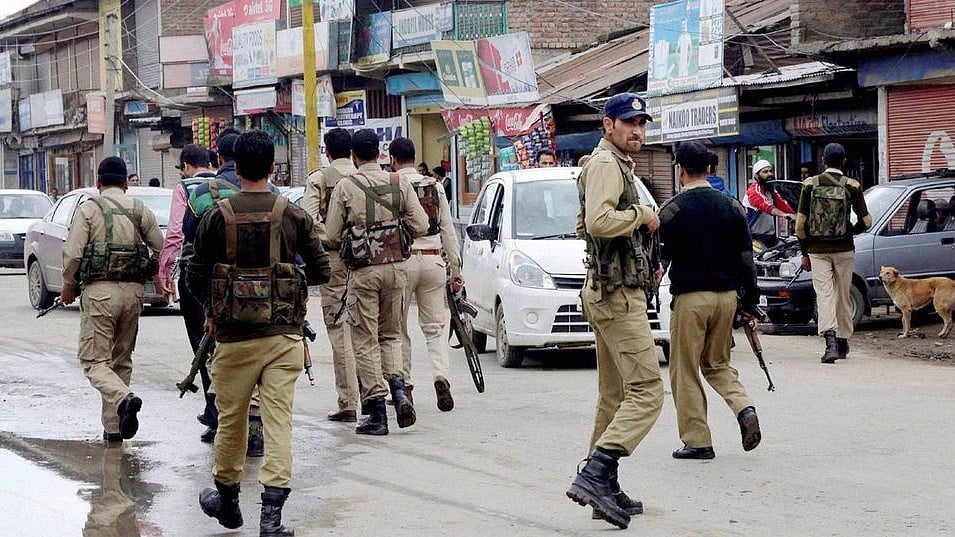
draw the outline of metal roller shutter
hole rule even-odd
[[[916,32],[942,28],[946,22],[952,22],[955,3],[951,0],[908,0],[908,23],[910,32]]]
[[[634,173],[642,180],[659,205],[674,195],[674,183],[672,157],[666,148],[645,146],[636,157]]]
[[[152,131],[148,128],[138,129],[137,136],[139,151],[139,168],[140,184],[147,187],[149,179],[154,177],[163,179],[162,168],[162,156],[160,152],[152,149],[150,145],[151,140],[159,131]],[[177,170],[171,169],[166,177]]]
[[[890,177],[902,174],[925,172],[940,168],[955,168],[955,109],[952,105],[955,100],[955,85],[924,85],[920,86],[895,86],[887,88],[888,167]]]

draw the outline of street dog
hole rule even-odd
[[[913,279],[904,277],[895,267],[881,266],[879,277],[895,304],[902,312],[903,332],[899,335],[900,339],[908,336],[911,330],[911,316],[913,311],[932,303],[944,322],[943,328],[938,337],[947,338],[952,329],[953,322],[952,313],[955,302],[955,280],[943,277],[936,277],[921,279]]]

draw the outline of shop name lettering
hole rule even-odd
[[[823,115],[821,116],[803,116],[793,118],[793,124],[795,129],[799,131],[816,132],[837,132],[845,130],[855,130],[860,127],[867,128],[871,125],[870,121],[865,117],[847,116],[831,116]]]
[[[667,127],[671,130],[696,129],[697,128],[716,125],[718,121],[718,114],[716,106],[700,106],[702,107],[687,108],[674,110],[667,112]]]
[[[258,1],[249,2],[242,5],[243,16],[248,17],[255,17],[255,16],[271,14],[275,11],[275,4],[274,0],[260,0]]]
[[[435,30],[434,16],[430,14],[422,14],[422,15],[399,20],[396,29],[398,35],[406,39],[414,34],[429,33]]]

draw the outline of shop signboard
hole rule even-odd
[[[324,75],[317,78],[316,88],[317,112],[318,117],[333,117],[336,111],[335,100],[335,96],[332,86],[332,80],[330,75]],[[291,87],[292,107],[291,112],[293,116],[305,117],[305,85],[304,80],[293,80]]]
[[[529,34],[525,32],[519,32],[486,38],[478,40],[476,45],[480,66],[481,77],[485,87],[488,104],[493,106],[513,103],[538,101],[539,97],[536,74],[531,53]]]
[[[273,88],[256,88],[245,90],[238,90],[234,92],[235,102],[235,116],[242,116],[262,113],[267,110],[274,109],[277,104],[277,91]]]
[[[465,125],[483,117],[490,117],[491,128],[495,136],[503,136],[512,137],[527,133],[534,128],[537,123],[550,114],[550,107],[547,103],[534,106],[507,108],[471,109],[466,108],[441,110],[441,114],[449,131],[452,132]]]
[[[326,126],[331,127],[360,127],[366,124],[366,92],[363,90],[348,91],[335,94],[336,106],[336,110],[334,118],[330,117],[325,121]]]
[[[9,84],[12,82],[12,67],[11,52],[7,51],[8,52],[0,52],[0,85]]]
[[[258,22],[271,21],[276,21],[280,19],[281,12],[282,0],[234,0],[235,7],[234,12],[235,16],[234,25],[239,26]]]
[[[723,70],[723,22],[724,0],[678,0],[653,6],[650,13],[650,34],[647,94],[652,97],[672,93],[714,88],[721,85]]]
[[[441,83],[444,100],[449,103],[456,104],[484,106],[488,101],[479,66],[476,45],[474,41],[435,41],[431,44],[436,66]]]
[[[277,83],[276,38],[276,21],[266,21],[233,27],[233,87],[240,88],[256,86],[271,85]]]
[[[57,89],[51,91],[29,95],[29,105],[32,128],[36,128],[59,125],[63,125],[65,121],[62,95],[61,90]]]
[[[442,4],[432,4],[410,9],[392,11],[392,48],[397,49],[410,46],[428,43],[432,41],[440,40],[442,36],[441,26]]]
[[[830,136],[850,135],[876,132],[878,127],[878,113],[874,110],[863,110],[861,111],[841,111],[794,117],[786,120],[786,130],[796,137]]]
[[[650,98],[647,104],[647,111],[655,120],[647,123],[646,144],[668,143],[720,136],[731,136],[739,133],[739,117],[737,88],[730,87]]]
[[[209,74],[215,76],[228,76],[232,74],[233,55],[232,34],[234,23],[235,3],[231,1],[208,10],[204,22],[204,28],[209,60]]]
[[[86,97],[87,130],[91,133],[106,134],[106,105],[105,96],[101,94],[89,93]]]
[[[355,11],[355,0],[320,0],[320,20],[325,21],[348,19],[352,18]]]
[[[391,12],[379,12],[355,17],[352,29],[352,63],[358,68],[387,63],[390,57],[392,32],[391,19]]]
[[[304,74],[304,44],[302,26],[276,32],[276,60],[277,64],[276,71],[278,77],[287,77],[300,75]],[[330,22],[315,22],[314,27],[314,43],[316,70],[318,72],[332,69],[337,63],[337,53],[334,66],[331,62],[330,55],[332,44],[330,37]]]
[[[389,149],[391,143],[395,138],[404,136],[403,130],[404,118],[400,117],[366,119],[364,124],[360,125],[341,127],[349,131],[353,134],[359,130],[364,129],[371,129],[377,132],[379,140],[379,153],[377,161],[380,164],[386,164],[390,163]],[[325,156],[325,148],[322,141],[320,152],[323,166],[329,165]],[[325,120],[325,129],[334,128],[339,125],[329,125],[330,118]]]
[[[13,118],[12,91],[9,87],[4,89],[0,89],[0,132],[7,133],[12,132],[13,126]]]

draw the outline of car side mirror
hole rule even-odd
[[[466,232],[469,238],[473,241],[485,241],[483,240],[491,241],[495,239],[495,232],[486,224],[472,224],[466,227]]]

